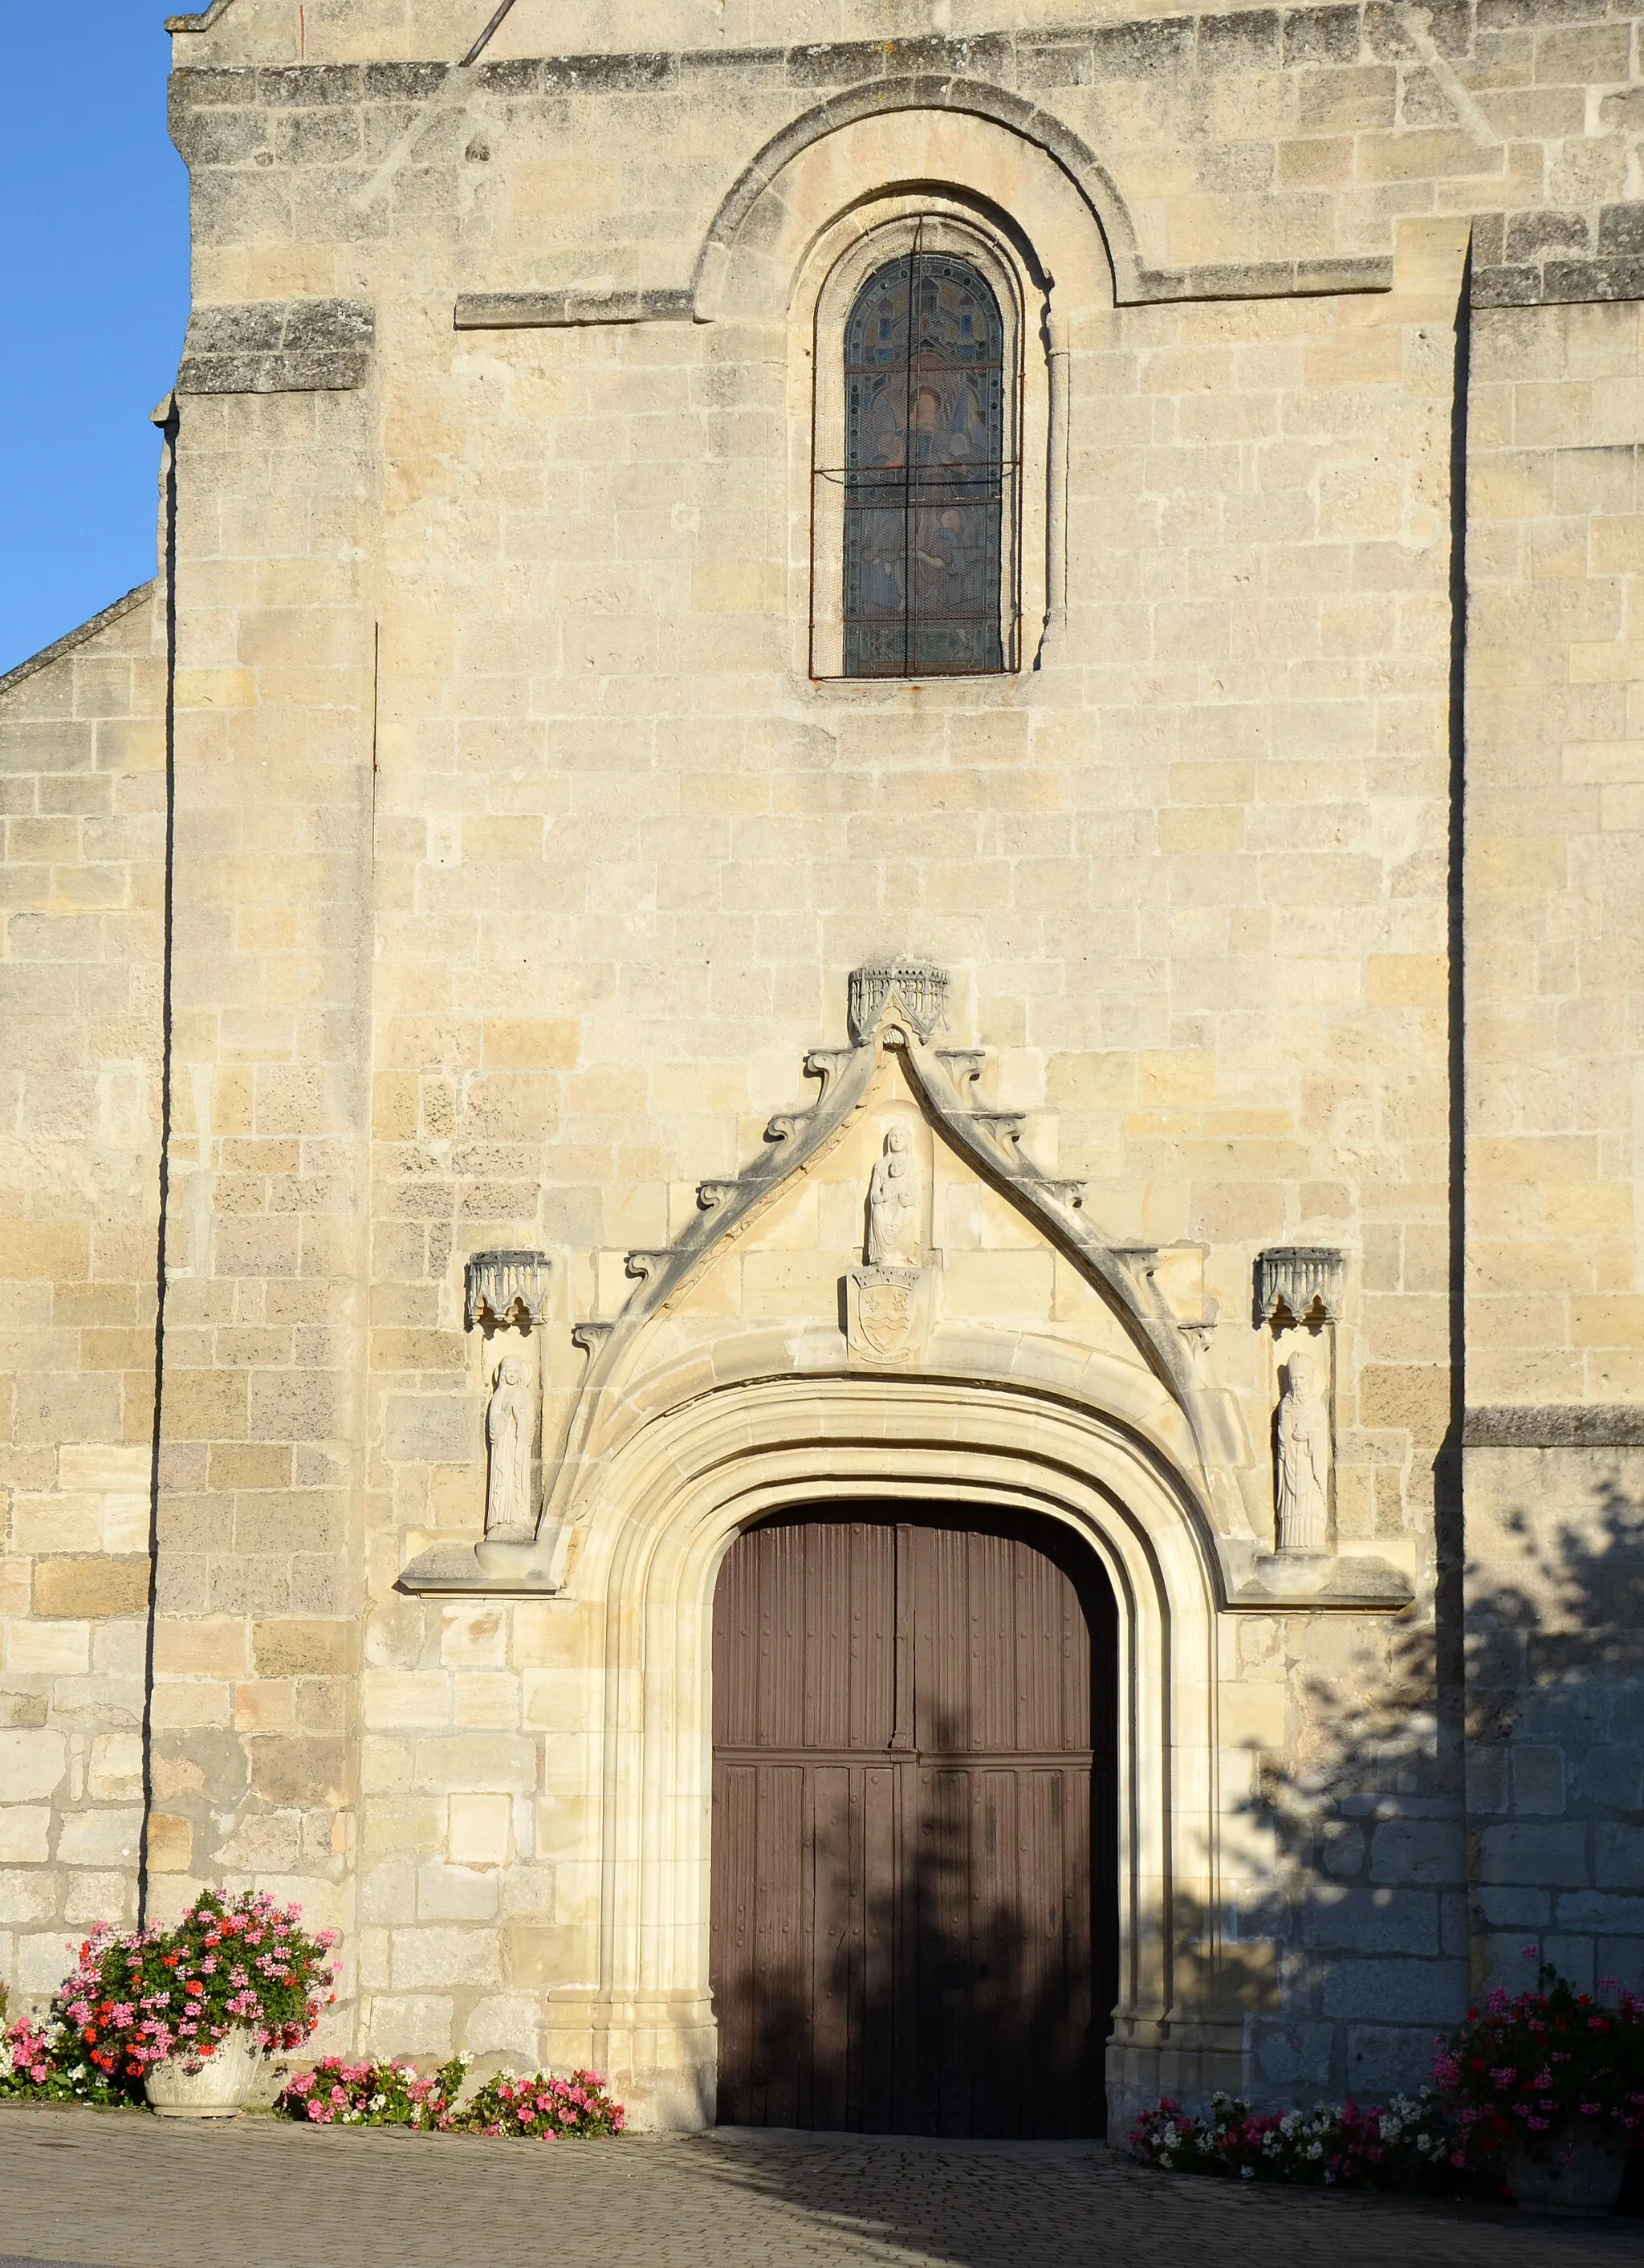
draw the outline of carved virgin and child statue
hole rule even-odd
[[[922,1177],[908,1127],[895,1124],[885,1135],[881,1155],[874,1167],[869,1188],[865,1256],[869,1266],[920,1267],[924,1262]]]

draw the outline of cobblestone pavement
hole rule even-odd
[[[885,2139],[710,2136],[545,2146],[388,2132],[306,2130],[262,2118],[204,2127],[127,2114],[6,2108],[0,2121],[0,2268],[499,2268],[598,2259],[635,2268],[802,2268],[804,2264],[898,2264],[898,2268],[1157,2268],[1204,2262],[1223,2268],[1551,2268],[1640,2259],[1644,2223],[1574,2225],[1516,2217],[1510,2210],[1450,2208],[1263,2190],[1148,2174],[1091,2145],[960,2145]]]

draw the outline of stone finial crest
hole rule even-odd
[[[934,965],[900,959],[872,963],[853,969],[849,977],[848,1026],[853,1047],[866,1045],[888,1007],[897,1009],[923,1044],[945,1017],[949,983],[948,972]]]
[[[1256,1306],[1257,1324],[1271,1322],[1283,1311],[1297,1324],[1307,1321],[1316,1305],[1325,1322],[1338,1322],[1342,1313],[1345,1266],[1343,1252],[1325,1247],[1272,1248],[1259,1254],[1256,1264]]]
[[[540,1327],[546,1316],[551,1263],[545,1254],[524,1250],[495,1250],[471,1255],[465,1270],[465,1329],[470,1330],[487,1314],[498,1327],[508,1323],[517,1306],[522,1321]]]

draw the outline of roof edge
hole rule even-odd
[[[98,614],[0,675],[0,696],[89,640],[151,598],[159,586],[158,577],[135,587]]]

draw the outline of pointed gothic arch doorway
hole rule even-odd
[[[725,2124],[982,2136],[1081,2136],[1103,2131],[1102,2051],[1118,1984],[1117,1806],[1118,1637],[1115,1597],[1094,1555],[1058,1523],[967,1506],[859,1501],[787,1511],[740,1535],[719,1568],[714,1602],[711,1979],[719,2028],[719,2118]]]

